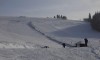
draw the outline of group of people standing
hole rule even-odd
[[[88,45],[88,39],[86,38],[84,38],[85,43],[81,43],[80,41],[80,43],[76,43],[75,46],[72,47],[87,47]],[[66,46],[66,43],[62,43],[63,48],[67,47]]]

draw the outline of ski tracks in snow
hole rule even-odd
[[[96,58],[100,60],[100,47],[93,47],[95,48],[91,47],[91,51],[95,56]]]

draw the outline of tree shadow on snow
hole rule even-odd
[[[74,26],[67,28],[58,30],[50,33],[51,34],[52,34],[57,37],[67,37],[80,38],[85,38],[83,37],[92,38],[100,38],[100,33],[93,30],[92,29],[90,25],[88,24],[81,24],[79,25]]]

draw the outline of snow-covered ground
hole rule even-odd
[[[92,30],[89,24],[89,23],[83,21],[65,20],[56,19],[50,18],[38,18],[20,17],[0,17],[0,60],[100,60],[100,33],[97,32]],[[76,42],[81,41],[84,43],[84,38],[88,38],[89,42],[88,47],[72,47],[68,45],[70,45],[74,46]],[[63,48],[61,44],[63,43],[65,43],[67,44],[66,48]],[[50,48],[44,48],[44,46],[48,46]]]

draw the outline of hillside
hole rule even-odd
[[[100,60],[100,37],[100,33],[97,32],[92,30],[89,23],[82,21],[68,20],[64,20],[49,18],[41,18],[17,17],[0,17],[0,60],[67,60]],[[72,47],[70,46],[74,46],[76,42],[82,41],[84,44],[84,38],[88,38],[89,42],[88,47]],[[63,43],[65,43],[67,44],[66,48],[63,48],[61,44]],[[50,48],[44,48],[44,46],[48,46]]]

